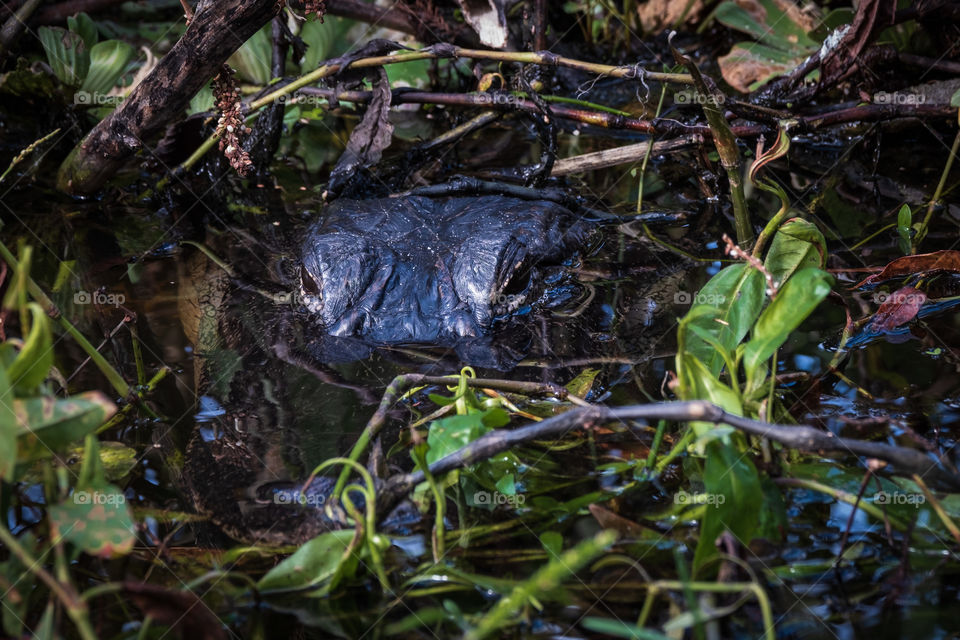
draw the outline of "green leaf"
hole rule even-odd
[[[17,439],[18,432],[16,416],[13,406],[13,392],[4,367],[0,367],[0,478],[12,482],[18,454]]]
[[[780,290],[776,297],[760,316],[755,326],[750,340],[745,347],[743,361],[750,388],[756,388],[762,381],[755,378],[756,373],[761,365],[767,360],[784,344],[790,333],[798,327],[830,292],[834,279],[831,275],[817,268],[808,267],[794,274]]]
[[[61,450],[93,432],[116,412],[116,406],[100,392],[88,392],[65,399],[59,399],[51,397],[39,397],[14,400],[13,407],[17,422],[19,455],[20,461],[28,461],[50,455],[51,451]]]
[[[677,355],[678,368],[681,378],[680,383],[680,397],[684,400],[706,400],[719,406],[728,412],[738,415],[743,415],[742,403],[736,392],[729,386],[722,382],[714,375],[710,373],[699,359],[688,353]],[[698,438],[704,437],[717,430],[717,426],[712,423],[695,421],[690,423]]]
[[[899,240],[898,244],[901,251],[906,255],[910,255],[912,238],[911,239],[912,211],[908,204],[904,204],[900,209],[898,213],[897,231],[899,236]]]
[[[547,531],[540,535],[540,541],[545,550],[548,552],[548,558],[556,558],[562,552],[563,544],[563,537],[558,531]]]
[[[566,390],[571,394],[583,398],[587,396],[592,388],[596,378],[600,371],[599,369],[591,368],[586,368],[565,386]]]
[[[31,302],[27,306],[31,320],[30,330],[22,348],[13,363],[9,365],[6,373],[17,395],[24,395],[35,392],[37,387],[44,381],[53,363],[52,341],[49,323],[49,319],[39,304]]]
[[[212,110],[214,106],[214,99],[212,91],[208,83],[191,99],[187,111],[188,115],[193,115],[199,113],[204,113]]]
[[[632,640],[670,640],[670,637],[653,630],[638,627],[617,619],[597,617],[587,617],[582,622],[582,626],[587,630],[602,634],[603,636],[617,638],[624,638]]]
[[[758,472],[749,458],[732,445],[715,440],[708,444],[703,477],[707,501],[698,542],[694,557],[694,572],[717,553],[715,540],[725,530],[729,530],[745,547],[754,538],[759,522],[759,516],[764,497]]]
[[[745,33],[766,44],[786,52],[801,54],[809,53],[819,47],[818,43],[811,39],[803,28],[792,20],[771,0],[758,0],[765,11],[765,19],[763,24],[757,22],[753,15],[733,2],[725,2],[718,6],[715,12],[716,19],[726,26]]]
[[[336,39],[336,31],[327,19],[323,25],[316,20],[307,20],[301,28],[299,36],[307,46],[305,53],[301,62],[302,73],[307,73],[316,69],[321,61],[328,59],[333,45]]]
[[[68,29],[81,37],[87,50],[91,50],[98,41],[98,31],[95,22],[88,14],[81,12],[75,16],[71,16],[67,18]]]
[[[41,26],[38,30],[38,34],[46,54],[48,62],[57,78],[65,85],[76,88],[80,86],[87,74],[90,63],[90,58],[82,37],[77,34],[58,27]]]
[[[429,428],[427,442],[430,448],[427,454],[427,460],[430,465],[444,457],[460,449],[486,433],[491,429],[505,425],[509,422],[509,414],[501,408],[492,408],[482,412],[476,411],[462,415],[456,415],[433,421]]]
[[[751,329],[762,307],[764,299],[764,277],[759,271],[745,264],[736,264],[725,268],[712,277],[697,294],[696,303],[681,323],[681,331],[687,326],[696,326],[715,339],[730,354]],[[704,364],[715,378],[724,367],[723,355],[697,332],[685,335],[685,347],[687,352],[696,357]]]
[[[960,90],[957,90],[952,96],[950,100],[950,107],[960,108]]]
[[[272,52],[271,39],[271,25],[267,24],[253,35],[247,42],[229,58],[228,62],[242,78],[250,82],[261,85],[267,85],[272,78],[271,69]]]
[[[97,44],[90,49],[90,68],[80,90],[93,94],[106,94],[115,86],[134,54],[134,49],[130,44],[117,40],[108,40]]]
[[[784,283],[797,271],[806,267],[824,267],[826,262],[826,241],[815,224],[799,218],[794,218],[785,222],[775,234],[765,260],[764,265],[778,287]]]
[[[353,530],[339,530],[324,533],[312,539],[302,546],[292,555],[270,570],[258,583],[258,590],[263,591],[281,591],[296,590],[313,587],[320,587],[332,580],[346,560],[351,556],[356,559],[355,555],[348,552],[355,533]]]

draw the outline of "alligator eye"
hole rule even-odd
[[[301,272],[301,285],[304,291],[309,294],[319,295],[320,291],[315,280],[307,272]]]

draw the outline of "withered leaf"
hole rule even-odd
[[[952,250],[943,250],[926,254],[919,254],[896,259],[885,266],[882,271],[868,277],[853,287],[855,289],[870,284],[904,276],[923,276],[940,272],[960,273],[960,251]]]

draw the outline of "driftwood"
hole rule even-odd
[[[728,425],[748,434],[769,439],[795,450],[833,456],[861,456],[881,460],[892,465],[897,473],[908,475],[916,474],[945,489],[960,491],[960,476],[946,464],[921,451],[882,443],[842,438],[808,425],[781,425],[766,423],[727,413],[718,406],[706,402],[694,401],[611,407],[597,406],[579,407],[545,420],[515,429],[498,429],[490,432],[461,449],[431,464],[428,470],[434,476],[475,464],[526,442],[561,435],[576,428],[618,421],[631,428],[629,421],[665,420],[679,422],[699,421]],[[426,478],[422,470],[389,479],[381,494],[378,507],[388,509]]]

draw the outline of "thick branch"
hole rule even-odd
[[[511,430],[501,429],[492,431],[459,450],[430,465],[430,473],[435,476],[452,470],[466,467],[533,440],[560,436],[576,428],[613,421],[636,421],[666,420],[677,422],[701,421],[728,425],[746,433],[778,442],[791,449],[824,455],[863,456],[889,462],[901,474],[918,474],[943,487],[960,491],[960,477],[933,458],[920,451],[881,443],[842,438],[807,425],[779,425],[766,423],[730,414],[713,404],[695,401],[626,406],[611,408],[600,406],[576,408],[543,421]],[[381,494],[381,505],[387,508],[425,479],[422,470],[391,479]]]
[[[120,168],[127,159],[143,147],[143,140],[158,132],[162,127],[180,115],[190,100],[244,42],[271,19],[277,8],[276,0],[213,0],[200,3],[186,32],[157,66],[137,87],[119,108],[97,125],[63,163],[58,176],[58,188],[73,193],[88,194],[97,190]]]

